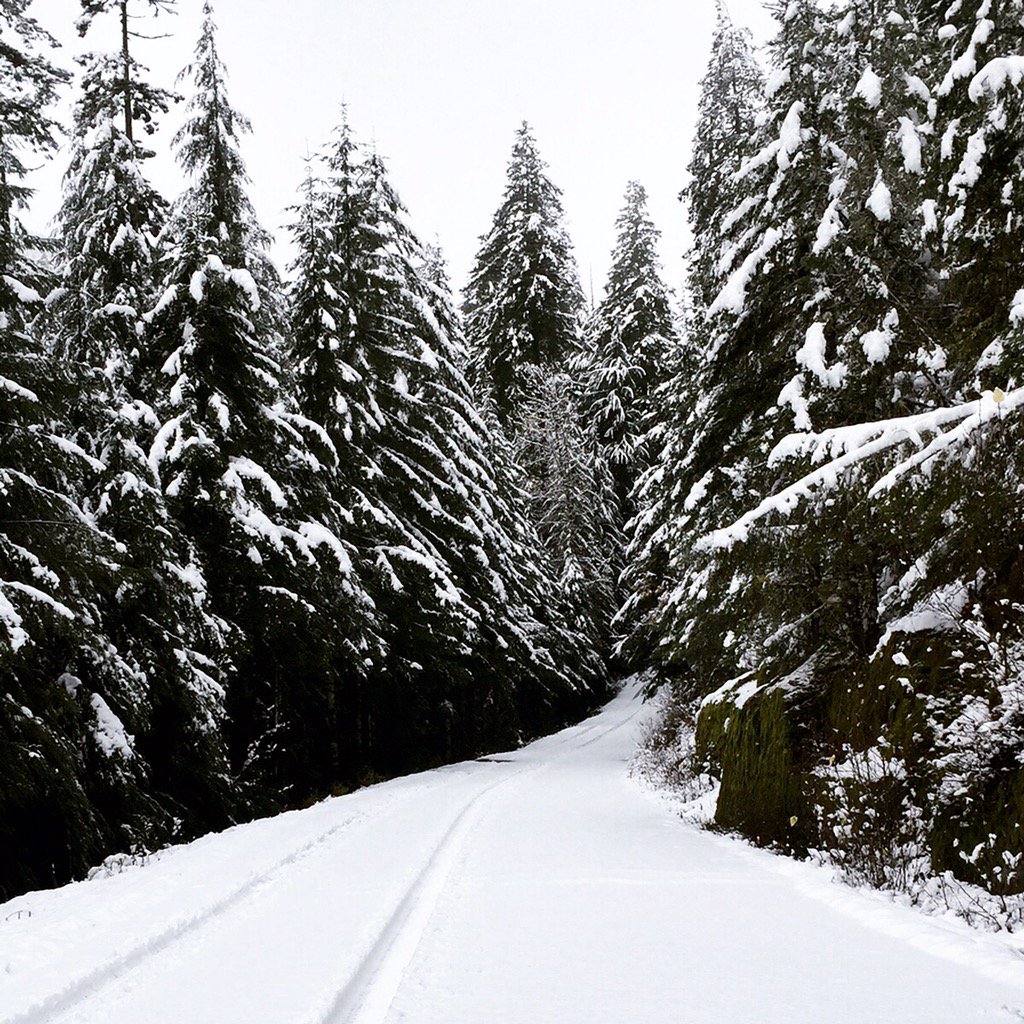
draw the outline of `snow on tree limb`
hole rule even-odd
[[[1019,89],[1024,79],[1024,56],[1012,55],[990,60],[972,79],[968,91],[970,99],[975,103],[979,102],[988,94],[996,97],[1008,83]]]
[[[746,540],[752,526],[772,513],[787,515],[816,492],[831,490],[846,471],[872,457],[909,441],[919,448],[914,454],[898,463],[872,485],[868,496],[875,496],[891,489],[907,474],[924,466],[942,453],[960,445],[977,429],[1024,406],[1024,387],[1008,393],[985,391],[979,400],[914,415],[832,429],[817,433],[794,433],[783,439],[769,455],[769,466],[788,458],[809,456],[813,462],[828,461],[781,491],[768,497],[729,526],[706,535],[698,545],[704,550],[727,549]],[[935,435],[926,445],[922,438],[927,434]]]

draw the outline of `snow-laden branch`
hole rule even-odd
[[[1010,55],[991,60],[973,77],[968,89],[970,99],[977,104],[987,95],[997,97],[1007,84],[1019,89],[1024,81],[1024,56]]]
[[[788,515],[804,500],[835,487],[844,473],[865,460],[909,441],[916,445],[917,451],[897,464],[873,484],[868,496],[874,496],[889,490],[909,473],[924,466],[942,453],[964,443],[980,426],[1024,408],[1024,387],[1008,393],[986,391],[978,400],[914,415],[832,429],[817,433],[794,433],[783,439],[769,455],[769,466],[792,457],[808,457],[815,463],[828,461],[783,490],[770,496],[729,526],[709,533],[698,544],[703,549],[727,549],[746,540],[753,525],[773,513]],[[926,435],[935,435],[926,443]]]

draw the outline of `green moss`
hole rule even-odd
[[[716,766],[721,777],[721,788],[715,822],[723,828],[737,831],[762,844],[771,844],[794,850],[803,849],[803,802],[795,762],[793,731],[782,690],[759,690],[740,707],[729,699],[703,707],[698,717],[696,738],[699,757]]]

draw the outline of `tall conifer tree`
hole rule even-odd
[[[632,492],[639,476],[652,463],[651,434],[659,415],[655,394],[671,365],[674,328],[669,293],[662,279],[657,247],[659,235],[647,212],[647,191],[637,182],[631,182],[626,190],[624,207],[616,222],[617,238],[605,296],[597,309],[592,328],[594,350],[585,371],[584,419],[596,436],[601,453],[611,469],[622,524],[633,515]]]
[[[186,123],[176,138],[179,160],[190,184],[178,202],[172,226],[175,243],[152,322],[158,353],[153,394],[160,423],[149,457],[159,473],[173,513],[202,554],[215,611],[232,625],[232,673],[227,697],[235,762],[276,798],[329,784],[331,740],[321,732],[331,719],[317,712],[332,702],[331,688],[342,670],[357,671],[364,639],[360,631],[366,598],[353,564],[351,547],[335,533],[304,421],[290,408],[279,363],[282,304],[277,277],[266,253],[267,235],[259,225],[246,192],[246,176],[237,141],[249,123],[228,104],[223,67],[217,52],[211,4],[207,2],[194,62],[187,71],[194,86]]]
[[[583,297],[564,220],[560,190],[551,182],[529,125],[524,122],[516,134],[504,196],[489,232],[483,239],[467,289],[465,305],[467,335],[472,349],[474,382],[492,393],[499,418],[505,423],[514,415],[523,390],[521,371],[529,365],[563,370],[579,349]]]

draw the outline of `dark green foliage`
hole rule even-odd
[[[476,750],[491,737],[510,739],[521,724],[531,731],[562,716],[565,695],[586,703],[594,670],[585,655],[579,668],[566,672],[568,647],[579,642],[548,619],[555,582],[548,577],[539,542],[516,507],[522,502],[505,467],[495,462],[499,428],[481,420],[462,374],[465,354],[459,321],[437,263],[406,227],[403,207],[389,183],[380,157],[360,153],[345,119],[326,153],[322,173],[307,175],[295,230],[299,251],[292,294],[292,341],[301,413],[324,428],[334,498],[351,509],[354,542],[365,565],[374,567],[367,581],[379,627],[380,646],[364,684],[352,695],[366,724],[357,737],[360,760],[375,773],[407,769],[425,754],[432,761]]]
[[[624,208],[616,222],[617,241],[605,294],[590,324],[591,350],[585,361],[582,414],[613,477],[620,527],[635,513],[632,493],[639,477],[654,461],[654,434],[661,417],[656,392],[674,358],[674,334],[669,294],[663,282],[657,248],[659,233],[647,215],[647,191],[636,181],[627,186]]]
[[[1019,82],[998,57],[1012,53],[1021,6],[857,0],[831,5],[801,0],[778,5],[765,116],[748,55],[723,15],[704,89],[688,199],[698,244],[691,264],[689,332],[696,352],[695,373],[673,385],[662,463],[645,474],[626,578],[632,590],[619,619],[629,631],[622,649],[635,660],[649,659],[672,684],[677,706],[727,687],[700,715],[698,738],[722,775],[718,821],[763,841],[822,850],[857,880],[919,892],[927,873],[946,870],[1001,896],[1020,891],[1019,770],[1024,741],[1019,708],[1024,661],[1020,583],[1022,489],[1014,355],[1020,351],[1020,278],[1007,261],[1019,248]],[[722,151],[730,127],[752,124],[751,138]],[[782,838],[789,807],[800,823],[794,837]],[[978,400],[978,385],[1003,389]],[[723,151],[734,163],[719,173]]]
[[[489,232],[483,239],[467,289],[465,305],[466,329],[472,353],[473,380],[479,391],[489,392],[500,420],[506,424],[516,411],[522,395],[522,373],[527,366],[564,368],[579,348],[583,300],[569,238],[565,229],[560,190],[550,181],[529,126],[525,121],[518,131],[509,166],[506,190]]]
[[[517,132],[504,198],[478,254],[467,289],[464,309],[470,354],[469,373],[476,391],[488,402],[512,446],[514,460],[521,465],[531,522],[546,548],[545,568],[554,572],[560,593],[553,618],[562,619],[601,665],[610,650],[610,622],[616,602],[621,523],[605,455],[594,437],[586,410],[581,411],[583,384],[582,297],[558,191],[549,179],[527,123]]]

